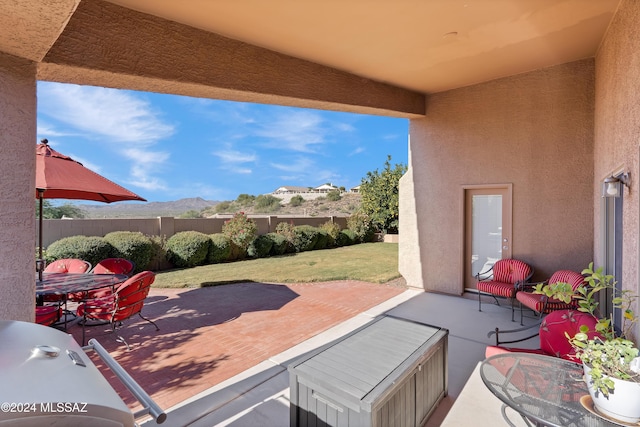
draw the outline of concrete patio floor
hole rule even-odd
[[[103,326],[87,328],[87,338],[96,338],[168,414],[165,426],[289,426],[289,378],[286,366],[295,358],[351,331],[384,313],[449,329],[449,393],[427,423],[428,427],[440,425],[484,354],[486,345],[492,344],[486,333],[496,327],[507,329],[519,327],[519,322],[511,322],[510,308],[493,304],[487,299],[482,312],[478,312],[476,299],[428,293],[391,286],[349,281],[280,285],[276,284],[246,283],[195,289],[153,289],[142,313],[159,324],[160,331],[138,317],[127,322],[121,333],[131,346],[130,352]],[[108,370],[103,369],[104,374],[134,411],[138,406]],[[81,341],[81,327],[73,325],[68,330]],[[156,425],[154,421],[142,420],[144,426]],[[522,346],[536,347],[534,339]],[[538,320],[527,317],[526,322],[530,324]]]

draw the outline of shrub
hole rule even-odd
[[[166,245],[167,239],[165,235],[160,236],[154,235],[156,236],[146,236],[150,239],[152,246],[152,253],[148,268],[153,271],[157,271],[166,270],[172,268],[173,266],[168,258]]]
[[[254,205],[255,212],[267,213],[276,211],[280,209],[280,201],[282,200],[271,195],[260,195],[256,197]]]
[[[290,245],[286,238],[282,234],[274,233],[269,233],[264,236],[268,236],[272,242],[271,252],[270,250],[270,255],[282,255],[286,253],[289,249]]]
[[[225,222],[222,228],[222,233],[226,236],[240,249],[245,253],[250,245],[257,236],[257,224],[251,219],[247,218],[243,212],[240,212],[235,214],[233,218]]]
[[[222,213],[229,212],[231,207],[232,203],[228,201],[223,201],[215,205],[215,209],[214,207],[216,213]]]
[[[305,201],[304,198],[300,195],[294,195],[290,200],[289,205],[293,207],[295,207],[299,206]]]
[[[327,194],[327,200],[332,201],[338,201],[342,198],[339,190],[333,190],[328,193]]]
[[[134,273],[148,270],[151,259],[153,255],[153,244],[151,240],[140,232],[124,231],[119,231],[106,234],[104,240],[111,244],[115,249],[117,257],[123,258],[132,261],[135,266]]]
[[[253,258],[260,258],[269,257],[271,249],[273,245],[273,242],[269,236],[265,235],[259,235],[248,248],[248,255]]]
[[[205,264],[211,243],[211,239],[206,234],[194,231],[184,231],[174,235],[167,240],[167,255],[170,261],[177,267],[190,267]]]
[[[244,193],[242,194],[241,194],[237,197],[236,201],[240,206],[247,207],[253,205],[256,199],[256,196],[251,195]]]
[[[296,236],[294,230],[295,227],[293,223],[279,222],[276,227],[276,234],[283,236],[287,242],[287,246],[286,251],[289,252],[294,252],[294,243]]]
[[[301,252],[313,250],[318,240],[319,236],[318,229],[314,227],[307,225],[303,225],[299,226],[295,226],[293,230],[295,235],[293,243],[293,247],[296,252]]]
[[[330,221],[322,224],[319,228],[327,232],[328,236],[328,241],[327,246],[330,247],[337,245],[337,240],[341,230],[339,224]]]
[[[354,244],[356,240],[356,236],[354,232],[353,231],[349,229],[344,229],[346,230],[341,230],[336,240],[337,245],[340,246],[347,246],[352,245]]]
[[[320,228],[315,228],[315,230],[318,236],[315,244],[313,248],[313,250],[318,250],[325,249],[329,247],[329,243],[331,239],[328,233],[324,230]]]
[[[78,258],[89,262],[93,265],[104,259],[116,256],[115,248],[101,237],[93,236],[79,236],[72,236],[61,239],[49,245],[46,251],[47,257],[47,261],[52,261],[65,258]]]
[[[371,241],[373,237],[374,233],[371,221],[368,215],[361,211],[358,211],[351,215],[347,220],[347,224],[348,228],[355,234],[356,238],[356,243],[367,242]]]
[[[221,233],[218,233],[210,235],[211,240],[211,244],[208,255],[207,259],[208,263],[212,264],[224,262],[230,260],[231,254],[231,242],[228,237]]]

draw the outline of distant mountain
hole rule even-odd
[[[213,206],[219,203],[219,201],[206,200],[199,197],[194,198],[187,198],[174,201],[164,202],[120,202],[109,204],[75,204],[85,212],[87,218],[151,218],[162,216],[175,217],[191,210],[200,211],[205,208]]]

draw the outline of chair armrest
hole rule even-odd
[[[540,284],[544,284],[548,283],[546,281],[540,282],[532,282],[524,281],[522,282],[517,282],[516,285],[516,291],[518,291],[533,292],[533,291],[535,287],[536,286]]]
[[[482,279],[479,277],[489,273],[493,270],[493,266],[492,266],[487,270],[482,272],[478,272],[475,276],[476,280],[480,281],[487,280],[492,276],[490,275],[486,278]]]
[[[500,346],[502,344],[508,344],[520,342],[533,338],[538,336],[541,321],[537,323],[529,326],[520,328],[507,330],[500,330],[499,328],[495,328],[495,330],[488,333],[487,336],[489,338],[495,333],[496,339],[496,346]],[[516,339],[510,340],[500,340],[500,334],[506,334],[517,333],[526,331],[535,329],[535,333],[531,335],[524,337]]]

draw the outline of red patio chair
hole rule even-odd
[[[545,316],[540,324],[525,328],[501,331],[497,328],[488,335],[496,334],[496,346],[487,346],[485,353],[486,357],[505,352],[525,352],[558,357],[576,362],[574,349],[567,339],[565,333],[572,337],[579,331],[582,325],[588,326],[589,330],[588,335],[590,339],[600,335],[594,331],[598,320],[593,315],[575,310],[556,310]],[[506,347],[502,344],[511,344],[521,342],[535,337],[539,335],[539,348],[534,349],[526,348]],[[522,338],[510,340],[501,340],[501,336],[512,333],[519,333],[533,328],[537,326],[538,330],[536,334]]]
[[[122,258],[108,258],[97,263],[91,272],[95,274],[121,274],[130,275],[133,271],[135,267],[134,263],[132,261]]]
[[[42,306],[35,306],[35,313],[36,323],[47,326],[51,326],[59,321],[62,315],[62,309],[60,305],[46,305]]]
[[[99,262],[98,262],[90,272],[94,274],[119,274],[130,275],[133,271],[135,267],[134,262],[121,258],[108,258]],[[113,288],[104,288],[101,289],[90,291],[86,293],[73,293],[68,295],[67,298],[72,301],[80,302],[87,299],[92,299],[105,297],[113,294]]]
[[[85,273],[91,269],[91,264],[87,261],[79,259],[60,259],[52,262],[45,267],[44,272],[51,273],[75,273],[80,274]]]
[[[85,273],[91,269],[91,263],[84,260],[72,258],[67,258],[65,259],[59,259],[50,263],[45,267],[44,272],[49,273],[61,273],[80,274]],[[43,297],[43,301],[48,302],[60,302],[64,300],[64,295],[56,295],[50,294]]]
[[[574,300],[568,304],[556,299],[549,298],[545,295],[532,293],[532,288],[538,283],[526,283],[525,290],[516,292],[516,298],[520,303],[521,324],[523,324],[523,308],[526,307],[532,310],[538,315],[547,314],[555,310],[570,309],[578,309],[577,304]],[[554,273],[548,281],[540,283],[552,284],[561,283],[566,283],[570,284],[574,292],[581,285],[585,283],[585,278],[579,273],[569,270],[561,270]]]
[[[85,328],[88,320],[95,320],[110,323],[114,332],[117,326],[120,326],[123,321],[137,314],[143,319],[154,325],[158,331],[159,329],[155,322],[142,316],[141,311],[146,297],[155,278],[155,274],[150,271],[144,271],[135,275],[123,282],[113,294],[105,297],[86,300],[77,307],[77,315],[83,318],[81,322],[83,326],[83,346],[85,343]],[[118,335],[118,342],[124,343],[129,350],[129,346],[122,336]]]
[[[522,261],[514,259],[502,259],[495,262],[493,266],[485,272],[481,272],[476,275],[479,306],[479,311],[481,311],[481,297],[483,293],[491,295],[499,306],[496,296],[508,298],[511,300],[512,318],[512,322],[514,319],[514,302],[517,290],[521,289],[524,284],[533,276],[534,268]]]

